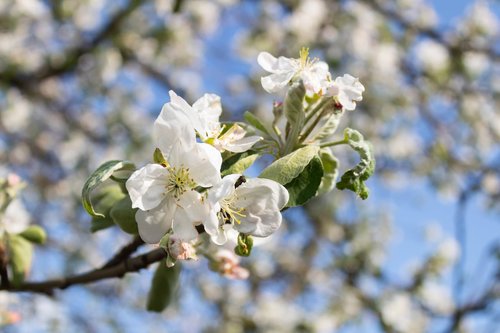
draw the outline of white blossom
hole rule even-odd
[[[448,315],[452,313],[455,307],[453,299],[449,289],[445,288],[446,287],[435,282],[426,282],[421,288],[418,292],[418,294],[424,304],[430,309],[434,312],[441,315]]]
[[[432,40],[422,40],[416,47],[416,57],[417,61],[421,66],[424,69],[431,72],[435,72],[443,70],[447,68],[449,64],[450,60],[450,56],[447,49],[441,44]]]
[[[207,199],[211,208],[210,215],[204,224],[206,232],[210,235],[213,242],[217,244],[224,244],[227,240],[226,232],[233,228],[239,232],[259,237],[267,237],[277,230],[281,224],[282,218],[280,210],[285,206],[288,201],[289,197],[288,191],[281,185],[274,181],[266,179],[249,179],[240,184],[236,187],[237,183],[242,175],[234,174],[223,178],[221,182],[209,190]]]
[[[191,106],[187,102],[172,91],[170,91],[171,102],[164,108],[174,110],[170,112],[179,112],[189,119],[189,124],[194,129],[183,129],[191,133],[197,132],[201,140],[212,145],[220,151],[243,152],[249,149],[262,138],[258,136],[245,137],[246,131],[237,124],[233,125],[226,132],[219,121],[219,118],[222,112],[220,97],[214,94],[205,94]]]
[[[381,311],[383,319],[397,332],[416,333],[424,332],[427,325],[426,318],[416,305],[407,294],[401,293],[394,293],[383,298],[381,304]]]
[[[327,91],[327,95],[336,97],[338,102],[342,105],[344,109],[351,111],[355,109],[357,101],[362,101],[362,94],[365,90],[364,86],[359,82],[359,79],[354,77],[349,74],[345,74],[341,77],[337,77],[334,82],[330,84]]]
[[[207,214],[208,210],[202,199],[201,194],[194,190],[197,186],[208,187],[212,186],[220,181],[220,169],[222,162],[222,157],[216,149],[208,144],[196,142],[195,135],[188,118],[180,111],[188,103],[173,93],[171,97],[171,102],[164,106],[154,125],[154,137],[157,145],[164,154],[167,165],[149,164],[133,173],[126,184],[132,203],[132,208],[139,208],[136,215],[140,237],[147,243],[157,243],[170,228],[175,236],[185,241],[193,240],[197,237],[196,225],[200,224]]]
[[[291,81],[302,80],[306,89],[308,95],[318,94],[322,95],[325,91],[330,79],[330,75],[327,63],[320,61],[316,58],[312,59],[308,58],[308,48],[302,48],[299,59],[287,58],[282,56],[277,58],[267,52],[263,52],[259,53],[257,60],[260,66],[265,70],[271,74],[261,78],[261,83],[264,89],[270,93],[278,92],[288,85]]]

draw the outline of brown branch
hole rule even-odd
[[[104,268],[102,269],[112,267],[129,258],[144,242],[139,236],[135,236],[133,240],[128,244],[123,247],[120,251],[101,267]]]
[[[110,278],[122,278],[126,273],[137,272],[160,260],[164,259],[167,255],[166,250],[159,248],[149,252],[126,260],[116,265],[89,271],[84,273],[63,278],[39,282],[26,282],[18,286],[4,287],[0,287],[0,290],[4,290],[14,292],[33,292],[47,294],[52,294],[55,289],[65,289],[73,285],[80,284],[87,284]]]

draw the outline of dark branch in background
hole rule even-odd
[[[79,284],[87,284],[110,278],[122,278],[126,273],[136,272],[148,267],[148,266],[165,258],[167,254],[163,248],[159,248],[144,254],[130,258],[108,267],[106,267],[107,263],[103,268],[89,271],[84,273],[63,278],[38,282],[26,282],[17,287],[0,287],[0,290],[5,290],[13,292],[33,292],[51,295],[54,291],[54,289],[65,289],[71,286]]]
[[[396,11],[381,5],[375,1],[371,1],[363,0],[362,2],[381,14],[395,21],[405,29],[407,30],[414,31],[421,35],[432,39],[448,48],[452,52],[462,53],[466,51],[473,51],[487,54],[494,62],[500,60],[500,55],[494,49],[477,47],[470,44],[463,40],[456,43],[451,42],[446,39],[443,34],[436,30],[431,28],[419,26],[409,21]]]
[[[487,309],[500,295],[498,295],[498,290],[495,290],[494,284],[493,287],[489,289],[476,300],[476,301],[468,303],[462,306],[457,308],[453,313],[452,320],[449,326],[443,333],[448,333],[457,332],[463,319],[468,315]]]
[[[63,57],[66,60],[57,64],[52,64],[48,62],[37,71],[30,73],[22,73],[11,75],[8,73],[0,73],[0,80],[5,84],[15,86],[22,90],[35,86],[38,82],[51,77],[65,74],[75,69],[78,63],[79,58],[85,54],[91,52],[107,39],[114,35],[119,30],[121,25],[144,1],[138,0],[131,0],[128,4],[121,9],[117,11],[93,38],[77,46],[66,51]]]

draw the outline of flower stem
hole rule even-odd
[[[315,109],[311,111],[311,114],[315,113],[317,113],[321,108],[321,111],[317,117],[314,120],[304,131],[300,136],[299,142],[302,143],[312,132],[319,122],[328,111],[328,107],[327,102],[332,99],[325,99],[325,101],[319,104]],[[310,114],[310,116],[309,119],[313,117]]]
[[[309,112],[308,112],[304,122],[304,124],[307,124],[316,113],[328,102],[329,98],[324,98],[318,102],[314,108]]]
[[[343,140],[328,142],[321,144],[320,145],[321,148],[329,147],[338,145],[347,144],[348,142],[347,140],[343,139]]]

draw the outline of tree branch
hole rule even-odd
[[[115,34],[119,29],[121,25],[144,1],[138,0],[131,0],[122,8],[114,13],[107,23],[93,36],[93,38],[65,51],[62,62],[57,64],[52,64],[48,62],[36,71],[31,73],[20,73],[12,75],[8,73],[0,73],[0,80],[9,85],[15,86],[22,90],[29,89],[37,85],[37,83],[45,79],[55,76],[62,75],[75,69],[78,63],[78,59],[85,54],[91,52],[107,39]]]
[[[112,267],[129,258],[131,254],[135,252],[144,242],[140,237],[141,236],[135,236],[133,240],[128,244],[126,245],[107,262],[102,266],[103,269],[106,268]]]
[[[146,253],[126,260],[118,264],[111,266],[89,271],[84,273],[63,278],[39,282],[27,282],[15,287],[13,286],[7,287],[1,286],[0,290],[4,290],[14,292],[33,292],[51,295],[54,291],[54,289],[65,289],[76,284],[86,284],[96,282],[100,280],[112,278],[119,278],[130,272],[136,272],[149,266],[150,265],[163,259],[168,255],[162,247]]]

